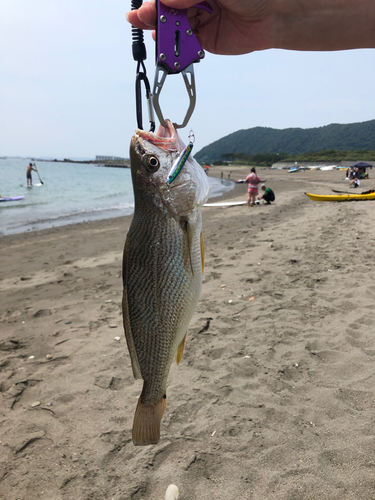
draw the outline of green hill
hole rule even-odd
[[[308,152],[334,150],[342,151],[355,150],[375,150],[375,119],[365,122],[349,124],[332,124],[316,128],[305,129],[299,128],[277,129],[262,127],[257,127],[245,130],[240,130],[214,142],[200,150],[195,156],[198,161],[211,163],[220,159],[223,154],[234,153],[244,153],[252,155],[267,152],[276,154],[282,152],[294,155]]]

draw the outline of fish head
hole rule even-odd
[[[157,134],[141,130],[137,130],[131,141],[130,152],[133,185],[136,208],[138,203],[147,204],[151,203],[161,210],[166,210],[173,216],[177,217],[189,215],[195,210],[204,204],[208,200],[209,186],[207,176],[202,168],[195,160],[192,155],[189,156],[181,171],[171,184],[168,183],[168,177],[172,167],[185,147],[172,123],[166,119],[166,127],[160,126]]]

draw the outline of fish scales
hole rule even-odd
[[[138,219],[132,227],[127,237],[138,242],[133,252],[129,253],[131,264],[128,269],[127,290],[130,320],[132,327],[134,341],[143,379],[149,384],[151,393],[145,398],[145,403],[163,395],[161,393],[165,387],[168,373],[165,367],[171,364],[176,350],[186,331],[190,318],[191,309],[195,309],[200,291],[200,256],[192,261],[195,277],[186,272],[187,259],[183,257],[188,255],[187,240],[178,224],[172,217],[161,217],[147,215],[142,222],[141,236],[138,230]],[[193,249],[199,246],[199,238],[195,237],[192,254],[199,254]],[[169,242],[163,245],[161,241]],[[188,309],[185,304],[191,304]]]
[[[133,425],[133,442],[137,445],[156,444],[160,436],[160,422],[166,406],[166,385],[171,364],[175,356],[179,362],[182,355],[187,329],[199,299],[202,281],[203,244],[202,235],[202,224],[200,208],[208,198],[208,182],[202,168],[190,157],[170,187],[167,186],[168,173],[183,147],[172,125],[168,122],[169,137],[165,138],[149,133],[139,131],[132,139],[130,152],[135,205],[134,215],[125,244],[123,266],[124,289],[123,306],[124,325],[134,376],[143,379],[143,388],[136,410]]]

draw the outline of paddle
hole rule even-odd
[[[38,171],[34,162],[34,166],[38,176],[39,180],[42,185],[44,185],[43,181],[41,179]]]
[[[353,192],[349,192],[334,190],[332,189],[333,192],[343,194],[371,194],[371,192],[375,192],[373,190],[369,190],[370,192],[365,191],[365,192],[358,193],[351,191]]]

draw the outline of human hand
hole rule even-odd
[[[254,51],[272,48],[312,51],[325,51],[375,47],[375,40],[373,28],[375,24],[375,0],[323,0],[208,0],[213,10],[212,15],[193,7],[198,0],[163,0],[164,4],[177,9],[187,8],[190,25],[204,49],[214,54],[233,55],[244,54]],[[154,0],[143,4],[140,8],[127,14],[127,19],[133,26],[143,29],[155,29],[156,13]]]
[[[213,10],[212,14],[193,7],[198,0],[163,0],[164,4],[174,8],[188,8],[188,16],[191,27],[204,49],[214,54],[235,55],[270,48],[272,45],[269,39],[270,27],[272,23],[272,15],[268,0],[207,0]],[[154,0],[143,4],[139,9],[128,12],[127,19],[133,26],[143,29],[154,29],[156,21],[156,11]]]

